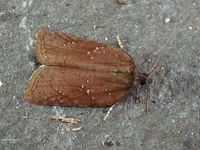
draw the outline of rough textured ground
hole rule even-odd
[[[121,5],[115,0],[108,1],[98,0],[59,0],[55,1],[39,0],[0,0],[0,116],[0,149],[93,149],[175,149],[179,150],[190,149],[196,150],[200,148],[200,120],[199,122],[200,87],[200,0],[195,0],[189,1],[181,0],[177,1],[169,0],[162,1],[158,0],[129,0],[128,5]],[[120,36],[125,48],[133,57],[138,67],[148,73],[159,54],[159,49],[165,42],[172,32],[176,30],[176,34],[168,46],[166,51],[158,65],[156,72],[152,75],[153,81],[150,87],[150,94],[148,115],[146,114],[144,104],[134,102],[131,95],[127,96],[123,101],[116,106],[105,123],[102,119],[109,108],[86,108],[64,107],[45,107],[32,104],[26,102],[23,97],[23,90],[27,85],[30,75],[36,67],[34,56],[34,38],[36,31],[43,27],[49,27],[64,32],[101,41],[117,47],[116,36]],[[48,119],[48,115],[63,115],[80,119],[80,123],[76,125],[67,124]],[[82,127],[81,131],[71,131],[77,127]],[[142,65],[146,60],[149,63]]]

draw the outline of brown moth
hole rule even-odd
[[[43,105],[75,106],[110,106],[120,101],[129,93],[132,86],[144,85],[151,82],[149,75],[151,74],[142,73],[137,69],[131,56],[127,52],[120,48],[114,48],[109,45],[95,41],[81,38],[54,31],[49,29],[42,29],[37,32],[36,37],[36,58],[42,65],[35,70],[24,93],[25,99],[33,103]],[[168,40],[166,44],[168,43],[172,36]],[[151,72],[152,72],[156,65],[155,65]]]

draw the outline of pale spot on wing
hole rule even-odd
[[[88,88],[87,93],[89,96],[90,91]]]
[[[76,43],[75,41],[71,42],[67,42],[67,45],[72,45]]]
[[[96,47],[93,51],[93,53],[96,53],[99,49],[99,47]]]
[[[97,47],[93,50],[93,54],[94,53],[101,55],[99,54],[105,54],[105,50],[104,47],[99,47],[101,48]]]
[[[102,46],[98,49],[103,49],[106,48]]]

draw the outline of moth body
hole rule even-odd
[[[92,40],[88,40],[47,29],[43,29],[38,31],[36,35],[36,58],[39,63],[45,65],[45,66],[37,68],[34,72],[27,88],[24,93],[25,99],[33,103],[43,105],[75,106],[110,106],[122,100],[129,92],[132,86],[141,79],[141,74],[137,70],[134,62],[131,56],[127,52],[120,48],[113,48],[112,46]]]

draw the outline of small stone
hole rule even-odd
[[[165,23],[169,23],[171,20],[168,16],[165,20]]]
[[[123,5],[127,5],[129,1],[127,0],[117,0],[118,3]]]
[[[190,31],[191,30],[194,28],[191,26],[188,27]]]

